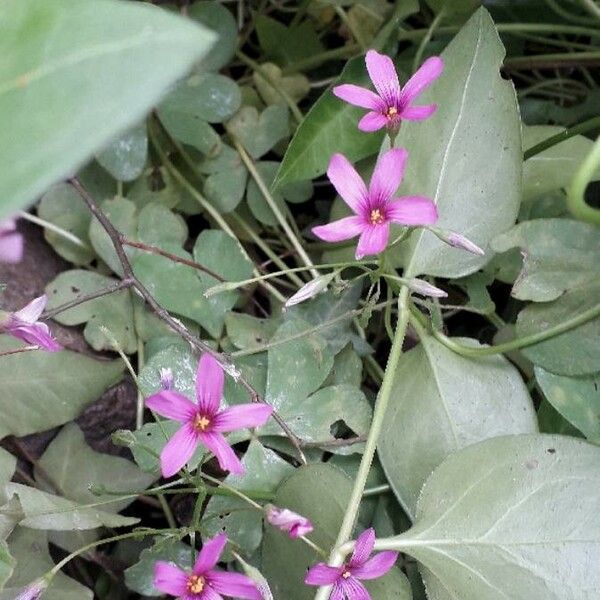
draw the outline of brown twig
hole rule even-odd
[[[27,346],[15,349],[0,352],[0,357],[1,357],[32,351],[41,349],[40,348],[40,347],[36,345],[29,345],[31,346]]]
[[[252,402],[263,402],[262,398],[252,385],[243,376],[227,355],[218,352],[209,345],[190,333],[178,320],[174,318],[159,304],[148,290],[136,277],[128,257],[123,247],[122,236],[77,178],[70,178],[70,183],[79,193],[91,212],[106,232],[112,243],[123,271],[123,280],[130,282],[131,287],[137,290],[146,302],[161,320],[165,322],[169,327],[180,335],[193,347],[202,352],[208,353],[216,359],[224,370],[228,374],[247,391],[251,398]],[[274,410],[272,416],[295,448],[302,463],[306,464],[306,458],[302,450],[301,441],[278,414]]]

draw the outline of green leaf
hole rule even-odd
[[[124,369],[122,361],[100,361],[66,350],[55,353],[37,351],[5,356],[0,363],[0,380],[3,386],[3,393],[0,398],[0,410],[2,417],[0,424],[0,439],[11,434],[18,437],[50,429],[63,424],[78,417],[88,405],[101,396],[104,391],[119,381]],[[4,336],[0,336],[0,351],[11,349],[19,346]]]
[[[103,328],[107,329],[125,353],[137,353],[137,339],[135,327],[133,299],[130,291],[124,289],[82,304],[58,314],[54,320],[66,325],[77,325],[85,323],[84,337],[95,350],[114,350],[113,340],[104,333]],[[89,271],[76,269],[60,273],[45,289],[49,299],[48,308],[50,310],[84,295],[115,285],[118,280]]]
[[[494,302],[488,291],[487,287],[493,283],[494,277],[491,273],[485,272],[476,272],[464,278],[458,279],[453,282],[463,289],[464,289],[470,300],[464,305],[474,311],[485,315],[492,314],[497,310]]]
[[[600,350],[600,318],[598,317],[580,326],[529,347],[522,349],[522,353],[531,361],[547,370],[560,375],[577,376],[598,372],[598,357]],[[565,321],[576,317],[583,312],[597,306],[600,295],[600,284],[597,280],[584,287],[569,290],[552,302],[532,304],[520,311],[517,320],[516,327],[518,338],[535,334],[556,326]]]
[[[245,106],[240,109],[229,122],[227,127],[240,141],[249,154],[255,159],[260,158],[275,146],[281,140],[289,134],[289,116],[287,107],[278,105],[267,106],[261,115],[254,106]]]
[[[383,139],[383,132],[370,134],[366,134],[358,130],[357,125],[365,110],[350,105],[336,98],[329,87],[312,107],[297,130],[287,150],[276,177],[274,187],[294,181],[313,179],[325,173],[331,156],[337,152],[344,154],[352,163],[376,153]],[[367,86],[369,82],[363,57],[358,57],[349,61],[338,78],[332,86],[346,83]]]
[[[278,21],[260,13],[256,19],[256,30],[261,48],[263,49],[267,58],[273,60],[283,66],[287,66],[320,53],[325,50],[310,20],[291,27],[287,27]]]
[[[248,172],[244,165],[241,164],[234,167],[229,171],[220,171],[210,175],[206,178],[203,189],[204,194],[220,213],[228,213],[233,211],[243,199],[248,177]]]
[[[8,583],[8,587],[0,593],[0,600],[15,600],[24,587],[46,574],[54,565],[48,546],[47,534],[42,531],[19,528],[12,535],[9,540],[10,551],[16,560],[15,570]],[[43,595],[44,600],[92,600],[94,596],[93,592],[65,574],[60,570],[53,578],[48,588]]]
[[[125,570],[125,583],[129,589],[143,596],[155,597],[163,595],[154,586],[153,582],[154,578],[154,569],[156,562],[160,560],[174,563],[183,569],[191,569],[192,565],[191,557],[192,553],[190,546],[178,541],[174,541],[166,539],[162,540],[160,539],[150,548],[144,549],[140,554],[140,560],[134,565]]]
[[[418,497],[423,484],[431,473],[447,456],[460,449],[488,438],[511,434],[537,432],[536,414],[527,389],[518,371],[502,356],[469,359],[456,354],[432,338],[421,339],[421,344],[404,355],[396,372],[392,394],[394,399],[386,414],[384,427],[378,448],[379,457],[393,490],[409,515],[414,515]],[[462,339],[461,343],[479,346],[474,340]]]
[[[178,85],[167,97],[160,106],[160,110],[173,111],[184,114],[209,123],[221,123],[232,117],[241,106],[241,93],[236,83],[231,79],[222,75],[213,73],[196,73]]]
[[[529,200],[543,195],[551,191],[567,187],[570,183],[580,165],[592,149],[593,141],[579,134],[557,144],[530,158],[523,163],[523,200]],[[543,125],[523,127],[523,151],[527,150],[544,140],[564,131],[562,127]],[[592,176],[594,180],[600,179],[600,170]]]
[[[423,195],[432,198],[438,207],[439,219],[437,226],[463,234],[486,250],[491,239],[511,226],[516,218],[520,201],[522,157],[519,114],[514,89],[511,83],[502,79],[499,72],[505,52],[488,12],[481,7],[441,54],[446,66],[440,78],[420,96],[418,104],[438,103],[438,111],[425,122],[403,122],[396,144],[407,149],[410,155],[400,195]],[[491,258],[491,254],[480,257],[456,248],[451,248],[427,230],[417,230],[402,247],[406,276],[414,276],[426,274],[447,277],[460,277],[475,272]]]
[[[122,527],[136,524],[140,519],[112,514],[100,508],[86,507],[80,503],[71,501],[65,498],[17,483],[9,483],[4,486],[3,494],[5,498],[9,499],[16,495],[21,505],[23,512],[23,519],[18,523],[25,528],[59,531],[77,531],[93,529],[100,527]]]
[[[225,532],[237,551],[249,556],[259,547],[263,534],[263,514],[255,508],[239,498],[214,495],[208,503],[203,516],[202,523],[204,537],[211,537],[219,533]],[[294,472],[294,468],[282,459],[273,451],[264,447],[258,441],[252,440],[242,460],[246,470],[246,475],[228,475],[225,480],[227,484],[241,491],[257,491],[267,493],[274,493],[283,480]]]
[[[0,54],[8,58],[0,65],[0,112],[3,116],[0,138],[0,163],[12,167],[3,171],[0,180],[1,218],[32,201],[51,184],[71,174],[88,158],[118,134],[140,120],[159,99],[167,87],[184,75],[194,63],[205,55],[215,38],[211,32],[176,16],[147,5],[103,0],[72,2],[68,0],[6,0],[0,9]]]
[[[295,74],[284,76],[282,71],[277,65],[268,62],[260,65],[260,71],[253,72],[253,82],[256,89],[265,104],[270,105],[286,105],[286,99],[281,95],[281,91],[285,92],[293,101],[299,102],[310,93],[310,83],[304,75],[300,74]]]
[[[37,464],[34,473],[39,487],[48,491],[53,491],[44,477],[49,476],[64,497],[80,504],[88,504],[110,500],[115,500],[118,496],[133,493],[144,489],[153,482],[154,477],[142,472],[134,463],[124,458],[95,452],[86,443],[82,432],[74,422],[64,427],[46,449]],[[106,503],[100,507],[104,512],[118,513],[133,502],[135,498]],[[107,489],[112,494],[98,494],[91,491],[90,486]]]
[[[198,22],[218,35],[218,39],[200,63],[202,69],[209,71],[217,71],[226,66],[234,56],[237,43],[238,31],[236,21],[230,10],[220,3],[211,0],[194,2],[186,11],[190,18]]]
[[[600,374],[596,373],[587,377],[574,378],[556,375],[544,370],[540,367],[535,367],[535,373],[536,379],[540,386],[545,397],[562,416],[585,435],[589,440],[595,443],[600,443]]]
[[[523,259],[522,269],[513,287],[511,295],[520,300],[532,300],[538,302],[546,302],[557,299],[565,292],[581,286],[585,286],[597,280],[600,273],[600,266],[595,258],[600,250],[600,234],[597,228],[582,222],[565,219],[537,219],[520,223],[510,230],[494,239],[491,245],[496,252],[505,252],[516,247],[520,248]]]
[[[83,246],[76,244],[47,228],[44,229],[44,236],[46,240],[60,256],[77,265],[87,265],[96,257],[91,245],[88,232],[91,220],[91,214],[76,190],[71,185],[60,183],[51,187],[42,197],[37,209],[39,217],[73,234],[83,242]]]
[[[148,150],[148,140],[146,128],[146,124],[144,123],[123,134],[114,140],[99,153],[96,158],[100,165],[108,171],[115,179],[126,182],[134,180],[142,174],[146,162]]]
[[[243,313],[229,312],[225,317],[225,324],[227,335],[232,343],[239,349],[244,349],[262,345],[269,342],[280,324],[280,320],[276,318],[259,318]]]
[[[429,478],[420,496],[414,527],[403,535],[390,539],[385,545],[391,549],[401,549],[420,561],[429,597],[438,599],[493,600],[524,598],[528,600],[558,600],[591,598],[597,596],[600,589],[600,573],[596,567],[600,544],[600,523],[596,517],[599,501],[600,449],[588,443],[563,436],[537,434],[495,438],[463,449],[451,455]]]
[[[327,552],[334,544],[351,493],[352,483],[340,470],[326,464],[314,464],[297,469],[294,474],[281,485],[273,501],[275,505],[287,508],[309,518],[315,527],[314,533],[310,534],[309,538]],[[286,534],[273,527],[267,527],[263,546],[262,571],[269,583],[275,598],[290,600],[313,600],[316,589],[303,583],[308,568],[323,559],[307,546],[289,538]],[[376,580],[365,582],[373,600],[411,600],[410,586],[407,579],[399,569],[394,568],[385,576]]]
[[[12,478],[16,469],[17,461],[16,457],[3,448],[0,448],[0,486],[10,481]]]
[[[11,554],[8,545],[3,539],[0,543],[0,589],[1,591],[8,580],[9,580],[13,573],[16,561]],[[0,599],[2,593],[0,590]]]

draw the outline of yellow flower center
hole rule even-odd
[[[205,581],[204,577],[196,575],[191,575],[187,583],[187,590],[191,593],[196,594],[200,594],[203,590],[205,586]]]
[[[342,573],[342,578],[347,579],[350,577],[351,577],[351,573],[347,570]]]
[[[198,431],[202,432],[206,431],[209,426],[211,422],[207,416],[201,414],[197,414],[194,418],[193,423],[193,427]]]
[[[389,119],[393,119],[398,113],[398,109],[394,106],[391,106],[390,108],[389,106],[385,114]]]
[[[384,217],[380,210],[378,209],[372,209],[370,215],[370,220],[371,224],[376,225],[382,224],[384,221]]]

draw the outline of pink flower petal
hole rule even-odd
[[[388,119],[382,114],[378,112],[369,112],[361,118],[358,124],[359,131],[367,132],[371,132],[379,130],[386,127],[388,124]]]
[[[42,313],[47,303],[47,297],[45,294],[36,298],[20,310],[14,313],[13,316],[17,319],[25,323],[32,324],[38,320]]]
[[[23,255],[24,243],[23,237],[20,233],[4,234],[0,233],[0,262],[15,264],[21,261]]]
[[[289,537],[295,539],[312,532],[314,528],[310,520],[288,509],[269,505],[266,510],[266,517],[268,522],[283,531],[288,533]]]
[[[177,392],[170,390],[162,390],[145,399],[145,403],[148,408],[162,416],[171,419],[184,423],[192,419],[198,410],[198,406],[192,402],[185,396]]]
[[[224,600],[223,597],[209,586],[205,586],[200,596],[196,594],[188,594],[180,600]]]
[[[273,407],[265,403],[254,403],[250,404],[236,405],[219,412],[213,419],[211,430],[217,432],[224,433],[234,431],[240,429],[257,427],[265,424],[273,412]]]
[[[221,468],[234,474],[245,474],[245,469],[237,456],[222,434],[216,432],[198,434],[200,440],[215,456]]]
[[[377,162],[370,182],[369,193],[370,205],[376,207],[390,199],[398,189],[403,177],[408,156],[407,150],[403,148],[392,148],[380,156]]]
[[[397,106],[400,96],[400,87],[395,66],[391,58],[374,50],[369,50],[366,55],[366,66],[370,77],[377,91],[388,107]]]
[[[375,539],[375,532],[373,528],[368,528],[357,538],[354,550],[349,563],[349,567],[353,569],[361,566],[366,562],[373,550]]]
[[[411,102],[439,77],[443,70],[444,66],[443,60],[439,57],[435,56],[427,59],[419,69],[412,76],[402,89],[401,95],[403,104],[407,104]]]
[[[386,205],[386,215],[388,219],[395,223],[406,225],[427,225],[434,224],[438,218],[437,209],[432,200],[426,197],[416,196],[407,196],[396,199]]]
[[[312,231],[314,235],[323,240],[329,242],[337,242],[349,239],[361,234],[366,226],[362,218],[358,216],[350,216],[332,222],[326,225],[313,227]]]
[[[375,555],[361,566],[352,569],[352,575],[360,579],[368,580],[380,577],[387,573],[394,565],[398,557],[398,552],[386,551]]]
[[[327,173],[329,179],[338,193],[346,203],[355,213],[359,213],[367,198],[367,189],[362,179],[351,164],[346,157],[338,153],[332,156],[329,162]]]
[[[412,120],[417,121],[426,119],[430,117],[437,109],[437,104],[431,104],[429,105],[413,106],[409,106],[404,108],[401,114],[401,118],[405,120]]]
[[[157,561],[154,566],[154,587],[162,593],[177,597],[184,596],[187,592],[187,583],[189,579],[188,575],[182,570],[173,564],[162,561]]]
[[[252,600],[263,600],[262,595],[257,588],[254,582],[248,577],[239,573],[227,572],[215,570],[206,575],[209,586],[219,593],[229,597]]]
[[[205,541],[204,542],[193,567],[193,574],[198,575],[204,575],[209,571],[214,568],[219,561],[221,555],[227,543],[228,539],[227,535],[223,534],[219,534],[214,537]]]
[[[351,600],[371,600],[371,596],[362,583],[353,577],[348,578],[348,579],[341,581],[341,585],[347,598]]]
[[[365,256],[370,256],[379,254],[386,248],[389,238],[389,223],[383,223],[385,224],[367,226],[361,235],[357,246],[355,255],[357,260],[361,260]]]
[[[195,451],[198,445],[198,435],[194,430],[190,424],[184,424],[173,436],[164,447],[160,455],[161,473],[166,478],[171,477],[184,467]]]
[[[343,585],[340,583],[336,583],[331,593],[329,600],[344,600],[347,598],[346,597]]]
[[[385,110],[386,106],[380,97],[370,90],[353,84],[343,84],[333,88],[333,94],[337,97],[353,105],[372,110],[379,111]]]
[[[329,585],[335,583],[340,578],[344,568],[338,567],[333,567],[329,566],[324,563],[318,563],[310,568],[305,577],[305,583],[309,585]]]
[[[207,353],[203,353],[199,362],[196,377],[196,390],[198,405],[203,414],[214,415],[218,410],[223,395],[224,381],[224,373],[222,367],[214,357]]]
[[[53,337],[48,326],[44,323],[39,322],[31,324],[27,324],[15,319],[13,314],[13,317],[6,328],[6,332],[17,338],[22,340],[29,344],[38,346],[43,349],[50,352],[55,352],[64,349]]]

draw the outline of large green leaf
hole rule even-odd
[[[459,449],[488,438],[510,434],[538,432],[534,407],[519,372],[502,356],[469,359],[456,354],[432,338],[423,338],[421,344],[404,355],[395,376],[392,402],[386,414],[386,423],[378,448],[380,460],[395,493],[409,515],[414,515],[418,497],[423,484],[434,469],[449,455]],[[477,346],[477,341],[465,339],[461,342]]]
[[[8,587],[0,593],[0,600],[15,600],[24,587],[46,574],[54,565],[48,546],[47,536],[45,532],[20,528],[14,532],[9,540],[10,551],[16,560],[15,570],[8,583]],[[44,600],[93,600],[93,592],[59,570],[43,596]]]
[[[512,84],[502,79],[499,72],[505,52],[494,25],[487,11],[481,7],[442,53],[445,65],[443,74],[419,99],[419,105],[437,101],[438,111],[424,122],[404,122],[395,145],[408,149],[409,157],[401,195],[423,195],[431,197],[438,207],[439,217],[438,226],[461,233],[486,250],[488,255],[481,257],[448,246],[428,231],[418,230],[403,246],[403,261],[410,276],[425,274],[449,277],[465,276],[477,270],[491,258],[488,246],[491,239],[511,226],[516,218],[521,195],[522,164],[520,122],[515,93]]]
[[[513,287],[511,295],[521,300],[532,300],[538,302],[545,302],[554,300],[570,289],[586,285],[598,279],[600,268],[597,258],[600,247],[600,234],[597,228],[582,222],[565,219],[536,219],[523,222],[493,240],[492,246],[495,251],[502,252],[518,247],[523,258],[523,267]]]
[[[0,67],[0,163],[11,167],[3,170],[0,179],[0,218],[32,201],[51,184],[75,171],[78,166],[118,134],[141,119],[172,83],[178,79],[209,50],[215,36],[206,29],[145,4],[105,0],[6,0],[0,5],[0,53],[4,58]]]
[[[357,124],[365,110],[350,105],[335,97],[329,87],[312,107],[302,122],[288,147],[283,161],[279,169],[274,185],[278,186],[292,181],[312,179],[324,173],[333,153],[340,152],[353,162],[376,153],[382,141],[383,133],[366,134],[358,130]],[[369,81],[366,71],[363,57],[358,57],[349,61],[334,85],[349,83],[367,86]]]
[[[113,500],[120,495],[125,495],[145,489],[154,480],[154,476],[142,472],[134,463],[124,458],[95,452],[86,443],[82,432],[74,422],[65,426],[47,448],[36,465],[35,476],[40,488],[49,491],[53,491],[45,479],[47,475],[65,498],[83,504]],[[105,504],[100,507],[103,511],[117,513],[133,502],[134,497]],[[90,489],[92,485],[98,488],[105,487],[110,494],[93,493]],[[42,476],[41,469],[45,472]]]
[[[536,379],[549,403],[569,422],[579,430],[591,441],[595,443],[600,443],[600,374],[596,374],[585,377],[573,378],[553,374],[537,366],[535,372]]]
[[[119,381],[124,368],[122,361],[100,361],[72,352],[66,350],[56,353],[39,351],[23,353],[4,357],[0,363],[0,379],[4,390],[0,398],[0,411],[2,415],[0,422],[0,439],[10,434],[21,436],[47,430],[77,418],[88,405],[95,400],[107,389]],[[14,348],[18,346],[3,335],[0,339],[0,351]]]
[[[299,469],[281,485],[274,499],[274,505],[288,508],[310,518],[316,530],[309,537],[322,548],[328,551],[334,543],[351,493],[352,481],[336,468],[325,464],[313,464]],[[303,584],[308,567],[323,559],[307,546],[289,538],[286,534],[272,527],[267,527],[263,547],[262,570],[277,600],[313,600],[316,589]],[[395,568],[382,578],[365,582],[373,600],[410,600],[411,596],[410,586],[407,579],[399,569]]]
[[[392,539],[385,545],[407,552],[423,564],[422,570],[429,596],[438,600],[579,600],[597,598],[600,594],[600,572],[597,568],[600,551],[600,521],[597,516],[600,499],[600,448],[585,442],[562,436],[537,434],[496,438],[471,446],[451,455],[433,474],[427,482],[419,499],[415,526],[403,535]]]

